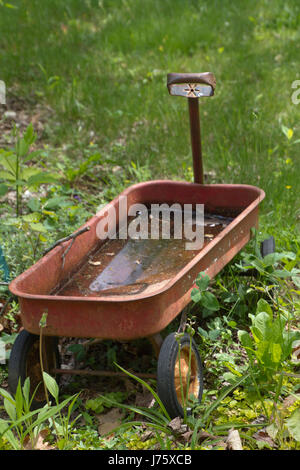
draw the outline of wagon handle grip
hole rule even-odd
[[[199,110],[198,101],[199,97],[206,97],[213,96],[216,84],[215,76],[209,72],[204,73],[169,73],[167,76],[167,86],[170,94],[176,96],[188,97],[190,125],[191,140],[193,160],[194,182],[197,183],[203,184],[204,180],[203,169],[202,153]]]
[[[205,96],[213,96],[216,85],[216,80],[214,75],[210,72],[206,72],[204,73],[169,73],[167,76],[167,86],[170,93],[172,95],[182,96],[190,98],[197,98]]]

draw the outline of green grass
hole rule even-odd
[[[55,112],[49,118],[43,137],[54,148],[69,144],[65,153],[75,159],[84,159],[83,151],[92,139],[107,159],[113,157],[117,164],[126,168],[131,161],[149,164],[153,178],[184,178],[184,168],[192,165],[186,100],[169,96],[166,87],[166,73],[171,72],[211,71],[216,75],[217,85],[215,97],[201,101],[202,130],[205,171],[216,172],[208,181],[258,185],[266,191],[266,199],[261,208],[278,227],[293,227],[297,220],[299,165],[299,144],[292,143],[300,137],[299,108],[291,102],[292,82],[299,77],[298,62],[300,38],[300,6],[297,0],[276,0],[271,4],[265,0],[249,0],[237,3],[227,0],[207,2],[194,0],[177,0],[59,1],[29,2],[14,0],[15,9],[1,7],[0,25],[1,37],[0,78],[22,98],[33,104],[49,104]],[[282,124],[293,130],[293,136],[289,141],[281,129]]]
[[[169,96],[166,85],[167,72],[213,72],[217,80],[216,96],[200,101],[204,165],[207,183],[240,183],[260,186],[267,194],[261,206],[259,240],[274,234],[278,249],[294,252],[295,260],[286,263],[287,270],[299,265],[299,192],[300,106],[292,103],[292,81],[299,79],[300,19],[300,5],[298,0],[244,0],[240,2],[225,0],[67,0],[10,0],[15,8],[0,6],[0,79],[6,82],[8,103],[12,97],[36,117],[38,111],[51,109],[37,144],[44,147],[42,163],[50,172],[59,172],[63,178],[59,184],[51,186],[47,194],[37,194],[42,208],[51,202],[51,210],[41,218],[48,233],[31,232],[25,227],[9,232],[4,220],[15,212],[6,201],[0,208],[0,240],[13,277],[23,271],[54,241],[72,232],[94,213],[98,205],[113,198],[131,183],[157,178],[190,179],[192,162],[187,105],[185,99]],[[299,302],[295,301],[299,290],[288,281],[284,283],[277,302],[269,294],[267,277],[258,280],[240,277],[235,264],[244,257],[242,253],[209,286],[219,299],[221,310],[214,317],[204,318],[203,309],[196,305],[198,321],[213,336],[206,342],[200,337],[206,370],[206,379],[211,387],[205,396],[203,408],[211,404],[211,396],[218,396],[222,388],[226,357],[230,354],[239,366],[245,365],[235,329],[249,326],[248,313],[254,313],[258,299],[265,296],[272,305],[291,312],[295,327],[299,326]],[[97,427],[93,425],[91,432],[78,430],[78,442],[86,438],[92,448],[99,446]],[[232,408],[224,400],[213,418],[223,424],[232,418]],[[251,422],[246,394],[243,398],[243,406],[234,407],[234,419]],[[129,440],[135,449],[134,436],[137,430],[132,428],[122,445],[125,449]],[[120,448],[120,436],[102,445]],[[299,390],[295,383],[286,385],[285,395]],[[41,209],[33,209],[24,202],[24,213]],[[83,164],[89,157],[92,163],[87,170]],[[82,202],[74,202],[73,194],[80,195]],[[256,405],[254,416],[261,414],[261,409]],[[95,162],[92,157],[98,152],[102,156]],[[20,326],[16,323],[10,328],[14,331]],[[245,250],[253,251],[253,242]],[[56,197],[64,202],[53,204]],[[18,310],[15,304],[11,316]]]

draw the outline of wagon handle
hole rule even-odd
[[[203,172],[202,149],[201,142],[200,121],[198,99],[201,97],[206,97],[213,96],[216,84],[215,76],[209,72],[204,73],[169,73],[167,76],[167,85],[170,95],[188,97],[190,125],[191,140],[193,160],[194,182],[197,183],[203,184],[204,180]]]

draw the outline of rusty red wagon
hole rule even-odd
[[[34,385],[41,379],[39,351],[40,320],[46,311],[47,315],[46,325],[43,329],[44,368],[51,374],[70,372],[59,368],[57,337],[95,338],[127,341],[139,338],[149,338],[154,346],[158,356],[157,385],[159,394],[171,417],[183,414],[183,406],[179,383],[184,386],[189,382],[189,391],[201,400],[203,384],[201,359],[193,339],[189,380],[188,373],[190,339],[186,333],[177,341],[173,332],[163,340],[159,334],[188,306],[198,273],[205,272],[212,278],[238,253],[251,238],[251,229],[258,226],[259,205],[264,197],[264,191],[254,186],[238,184],[203,184],[203,174],[198,97],[214,95],[215,79],[212,73],[199,74],[169,74],[167,83],[170,94],[188,97],[194,170],[194,183],[163,180],[157,180],[136,184],[128,188],[90,219],[74,236],[55,247],[10,284],[10,289],[19,299],[23,327],[12,348],[9,367],[9,383],[11,390],[15,392],[19,378],[23,382],[28,375]],[[167,240],[136,240],[128,238],[99,239],[97,228],[104,219],[109,226],[110,214],[114,214],[117,229],[124,225],[120,209],[121,201],[126,199],[128,208],[135,204],[141,204],[148,208],[155,204],[204,205],[204,243],[201,249],[185,250],[183,242],[174,238]],[[38,404],[43,398],[37,394],[34,401]],[[180,341],[181,347],[180,356],[177,349]]]

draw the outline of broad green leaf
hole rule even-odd
[[[221,330],[219,329],[212,329],[214,330],[210,330],[208,334],[210,340],[214,341],[220,336],[221,332]]]
[[[21,384],[20,379],[19,380],[15,396],[15,405],[17,416],[17,418],[20,418],[22,416],[23,408],[23,404],[24,400],[23,397]]]
[[[296,254],[292,252],[284,252],[278,253],[274,252],[276,253],[271,253],[267,255],[263,258],[263,262],[265,266],[272,266],[279,262],[280,261],[286,259],[293,260],[296,258]]]
[[[24,187],[23,186],[25,185],[25,181],[21,179],[15,179],[15,181],[14,181],[16,186]]]
[[[291,356],[293,349],[295,345],[296,341],[300,339],[300,332],[296,330],[288,330],[284,329],[282,333],[282,344],[281,344],[283,352],[283,360],[285,360]]]
[[[266,367],[271,367],[273,362],[270,354],[269,353],[269,349],[270,343],[267,341],[262,340],[258,342],[257,347],[255,354],[257,359]]]
[[[16,438],[13,433],[9,428],[10,427],[7,421],[4,420],[0,418],[0,434],[1,436],[5,435],[6,438],[13,448],[15,450],[20,450],[20,444],[18,440]]]
[[[13,344],[18,333],[9,334],[3,333],[2,332],[1,341],[5,344]],[[12,396],[11,399],[12,400],[13,400]]]
[[[7,219],[3,220],[2,224],[8,226],[12,226],[19,227],[20,229],[21,225],[20,220],[18,218],[14,218],[8,217]]]
[[[281,345],[277,343],[272,343],[271,345],[271,349],[272,359],[274,363],[280,363],[282,355],[282,352]]]
[[[0,153],[0,165],[2,165],[5,169],[13,174],[17,173],[16,172],[17,164],[17,158],[15,154],[11,152],[7,152],[3,151],[4,152]]]
[[[7,171],[0,171],[0,178],[10,182],[15,182],[16,179],[14,174],[11,173]]]
[[[283,336],[287,320],[280,315],[279,314],[272,323],[271,328],[270,326],[271,332],[270,330],[271,335],[270,339],[271,339],[273,343],[282,343],[283,340]]]
[[[251,331],[255,336],[259,340],[266,340],[270,338],[270,329],[272,322],[271,322],[269,314],[265,312],[261,312],[256,315],[257,316],[252,316],[252,324]]]
[[[26,404],[29,404],[30,398],[30,381],[29,377],[27,377],[24,382],[22,389],[24,400]]]
[[[253,347],[253,342],[248,332],[247,332],[243,330],[239,330],[238,333],[238,338],[243,347],[246,348],[252,349]]]
[[[198,327],[198,331],[201,337],[202,336],[206,338],[208,338],[208,334],[207,331],[206,331],[200,327]]]
[[[72,400],[73,396],[67,398],[62,402],[58,405],[52,406],[45,405],[42,409],[38,409],[28,413],[24,414],[20,419],[13,423],[14,427],[26,421],[32,423],[26,427],[26,431],[24,435],[28,434],[38,426],[43,423],[50,418],[54,416]],[[37,414],[35,421],[30,419]]]
[[[57,183],[59,177],[60,176],[51,174],[45,172],[41,172],[39,173],[34,175],[29,178],[27,182],[28,186],[32,186],[42,184],[46,184]]]
[[[10,402],[6,397],[4,400],[4,407],[6,412],[12,421],[15,421],[17,417],[16,406]]]
[[[196,282],[196,284],[200,290],[201,291],[203,292],[204,291],[208,288],[210,281],[210,279],[208,275],[203,272],[201,272],[198,276]]]
[[[265,312],[269,314],[270,318],[273,319],[273,314],[272,309],[268,302],[266,300],[262,299],[260,299],[257,304],[257,308],[256,313],[257,314],[261,312]]]
[[[15,405],[15,401],[11,394],[4,389],[2,388],[0,388],[0,395],[4,398],[5,398],[9,401],[14,405]]]
[[[253,268],[253,267],[259,271],[259,272],[264,273],[265,271],[265,266],[262,260],[255,258],[250,261],[250,265],[249,268]]]
[[[296,286],[300,288],[300,270],[295,268],[293,268],[291,272],[291,277],[293,282]]]
[[[206,291],[202,293],[202,296],[201,301],[204,307],[211,311],[218,311],[220,308],[219,302],[218,301],[214,294],[213,294],[210,292]]]
[[[42,152],[41,150],[37,150],[32,152],[31,152],[22,160],[23,162],[24,163],[31,160],[35,159],[35,158],[40,156]]]
[[[45,203],[44,208],[47,209],[53,209],[61,207],[62,203],[66,203],[70,204],[70,201],[67,201],[66,197],[62,197],[58,196],[59,197],[54,197],[50,199]]]
[[[23,167],[21,174],[22,178],[27,182],[32,177],[41,173],[41,170],[37,168],[33,167]]]
[[[20,140],[19,138],[16,144],[15,149],[17,155],[22,158],[23,157],[28,153],[30,146],[30,144],[23,139],[21,138]]]
[[[284,279],[288,278],[292,275],[291,274],[289,271],[285,270],[274,270],[272,274],[273,276],[278,277]]]
[[[4,184],[0,184],[0,197],[4,196],[4,195],[8,192],[9,188],[8,186]]]
[[[33,212],[22,216],[22,220],[26,222],[32,223],[38,222],[40,219],[40,214],[37,212]]]
[[[34,212],[38,211],[40,208],[40,202],[38,198],[34,198],[34,197],[32,198],[28,201],[27,206]]]
[[[42,233],[47,233],[47,230],[43,224],[38,222],[39,223],[30,223],[30,228],[34,231]]]
[[[200,301],[201,299],[202,294],[201,293],[198,289],[194,288],[195,289],[192,289],[191,293],[191,297],[192,301],[196,303]]]
[[[36,140],[36,135],[34,131],[34,129],[32,123],[30,123],[27,128],[23,136],[24,141],[30,145]]]
[[[285,422],[289,432],[292,436],[297,442],[300,442],[300,408],[297,408],[292,414]]]
[[[276,424],[274,423],[273,423],[266,427],[266,430],[269,436],[274,440],[275,440],[278,433],[278,428]]]
[[[45,372],[43,372],[43,378],[47,389],[54,398],[55,398],[56,402],[58,401],[59,393],[59,388],[57,383],[55,380],[55,379]]]

